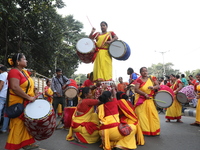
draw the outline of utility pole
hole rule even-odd
[[[166,73],[165,70],[164,55],[164,54],[170,51],[171,50],[165,51],[156,51],[155,49],[155,52],[158,52],[162,54],[163,62],[163,77],[165,78]]]

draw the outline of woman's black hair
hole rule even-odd
[[[52,80],[48,79],[46,81],[46,85]]]
[[[108,28],[108,24],[104,21],[103,20],[100,24],[100,26],[103,22]]]
[[[10,64],[10,62],[8,62],[9,65],[15,67],[19,64],[16,62],[21,60],[21,58],[25,55],[22,53],[17,53],[13,54],[10,54],[13,56],[8,58],[8,59],[11,58],[13,63],[14,64]]]
[[[147,69],[147,67],[141,67],[140,69],[140,73],[141,73],[143,69]]]
[[[166,75],[165,77],[168,79],[170,79],[170,76]]]
[[[1,66],[0,69],[1,70],[5,72],[7,71],[7,67],[5,66]]]
[[[109,91],[105,91],[101,94],[103,95],[100,95],[98,99],[103,103],[105,104],[105,103],[109,101],[109,98],[111,98],[111,92]]]
[[[171,74],[171,76],[176,77],[174,74]]]
[[[128,98],[128,96],[123,92],[120,91],[116,93],[116,96],[117,100],[123,99],[127,100]]]
[[[189,75],[189,77],[193,77],[193,75]]]
[[[176,78],[179,79],[180,77],[180,75],[176,75]]]
[[[130,66],[127,70],[131,75],[134,71]]]
[[[81,92],[80,98],[84,99],[86,94],[88,94],[90,90],[90,88],[88,87],[83,87],[85,88],[80,88],[79,91],[80,94]]]

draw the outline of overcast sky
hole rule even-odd
[[[108,31],[114,31],[121,40],[127,43],[131,49],[131,55],[127,61],[121,61],[113,59],[113,79],[120,76],[127,80],[128,78],[126,71],[128,67],[132,67],[137,73],[142,66],[150,67],[152,64],[163,63],[163,58],[161,52],[164,52],[164,63],[172,62],[174,65],[173,69],[178,69],[183,73],[188,70],[200,69],[199,61],[200,51],[200,0],[126,0],[103,0],[99,1],[93,0],[64,0],[66,7],[57,11],[64,16],[69,15],[73,15],[75,19],[83,23],[84,27],[83,32],[89,35],[93,25],[100,32],[100,22],[105,20],[108,24]],[[80,64],[76,73],[81,73],[86,74],[92,71],[93,64]],[[87,15],[91,23],[88,22]]]

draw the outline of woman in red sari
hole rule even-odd
[[[182,123],[181,119],[182,111],[182,105],[178,102],[176,98],[176,94],[181,90],[183,86],[182,82],[178,79],[177,79],[175,75],[171,74],[170,77],[170,78],[172,82],[172,84],[170,88],[173,90],[175,95],[174,98],[173,104],[168,108],[167,109],[165,118],[167,119],[166,122],[170,122],[170,120],[177,120],[177,122]]]
[[[25,56],[20,53],[16,53],[13,57],[8,59],[8,62],[13,68],[9,71],[8,76],[9,96],[8,100],[9,106],[13,105],[17,103],[23,103],[24,100],[24,106],[25,106],[30,102],[32,102],[36,100],[34,90],[34,82],[29,75],[29,73],[24,69],[27,65],[27,61]],[[9,132],[9,133],[5,149],[12,150],[17,150],[21,148],[25,149],[31,149],[38,148],[38,146],[33,144],[35,141],[34,137],[31,136],[28,131],[24,123],[24,118],[22,113],[19,117],[13,118],[10,119]]]
[[[100,138],[98,133],[99,125],[99,120],[97,115],[94,111],[94,106],[100,104],[99,100],[95,99],[92,99],[93,97],[90,87],[80,88],[80,98],[81,98],[78,103],[77,108],[75,111],[75,112],[72,117],[72,121],[71,126],[69,130],[69,132],[66,138],[66,140],[70,141],[75,139],[79,142],[83,143],[87,143],[89,144],[97,142],[99,139]]]

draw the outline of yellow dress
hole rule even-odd
[[[168,108],[167,109],[165,118],[168,119],[173,120],[177,119],[181,119],[182,113],[182,107],[181,102],[180,104],[176,98],[176,94],[174,97],[174,100],[171,106]],[[173,91],[177,89],[178,85],[180,82],[178,79],[170,88],[172,88]]]
[[[200,100],[199,98],[197,103],[196,110],[196,122],[194,123],[200,124]],[[200,85],[196,85],[198,86],[196,87],[198,92],[200,92]],[[197,94],[200,95],[200,93]]]
[[[161,134],[160,133],[160,121],[157,110],[156,109],[154,102],[152,99],[146,99],[143,103],[137,106],[136,106],[135,110],[136,114],[138,117],[141,128],[144,135],[149,135],[153,136]],[[151,94],[152,92],[152,90],[148,89],[149,86],[153,86],[153,84],[150,78],[149,77],[145,84],[144,85],[140,87],[140,90],[148,94]],[[137,102],[140,96],[140,95],[136,93],[136,102]],[[152,96],[151,98],[153,98]]]
[[[91,107],[85,114],[78,116],[76,116],[76,110],[75,113],[73,115],[72,120],[71,127],[70,127],[68,135],[66,136],[66,140],[69,141],[75,140],[75,137],[79,142],[91,144],[94,143],[96,143],[100,139],[98,131],[99,124],[99,120],[97,115],[94,111],[94,107]],[[93,130],[90,130],[91,129]]]
[[[9,129],[9,133],[5,148],[6,149],[19,149],[23,147],[31,144],[35,142],[34,138],[30,135],[25,125],[23,120],[20,118],[21,116],[19,117],[10,119]],[[30,85],[27,94],[31,96],[34,96],[34,82],[30,77],[27,71],[25,70],[22,71],[26,74],[28,80],[20,73],[17,69],[11,69],[8,74],[8,82],[10,78],[15,78],[19,79],[20,83],[20,87],[25,93],[28,85],[28,81],[29,80]],[[9,106],[10,106],[17,103],[23,103],[23,98],[20,97],[13,92],[12,89],[9,89],[10,94],[9,95]]]
[[[114,112],[110,109],[112,107],[113,109],[114,104],[110,104],[110,108],[107,104],[111,102],[108,102],[105,104],[100,105],[98,108],[98,115],[101,123],[100,128],[99,134],[100,134],[102,141],[102,145],[104,150],[110,150],[115,147],[117,147],[123,149],[135,149],[137,148],[136,143],[136,141],[134,137],[136,133],[136,126],[133,124],[129,124],[132,130],[130,134],[126,136],[122,136],[119,131],[118,129],[118,125],[120,121],[119,118],[119,113],[116,113],[112,115],[106,115],[107,109],[105,109],[104,105],[105,105],[111,110],[112,114]],[[115,105],[117,105],[116,103]]]
[[[104,34],[100,34],[97,38],[96,47],[97,45],[98,50],[97,55],[94,62],[93,73],[93,80],[96,81],[96,80],[103,81],[107,81],[112,80],[112,58],[109,53],[108,50],[109,45],[104,44],[110,37],[111,36],[110,32],[108,32]]]

